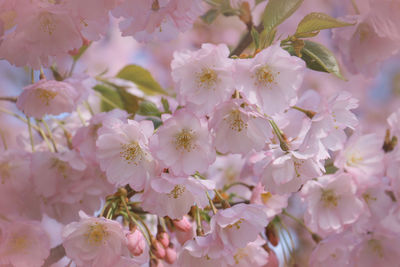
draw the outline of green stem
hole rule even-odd
[[[286,152],[289,151],[289,147],[287,143],[283,137],[282,134],[282,132],[273,120],[269,120],[269,121],[275,133],[279,140],[281,149]]]
[[[49,135],[49,137],[51,141],[55,152],[58,152],[55,140],[54,139],[53,135],[48,125],[45,120],[40,121],[42,122]]]
[[[34,143],[32,131],[32,127],[31,122],[29,117],[27,117],[27,121],[29,134],[31,146],[32,152],[35,152]]]
[[[304,113],[306,115],[311,119],[315,116],[316,112],[308,110],[306,110],[296,106],[292,106],[291,108],[292,108],[299,111]]]
[[[247,183],[239,182],[234,182],[230,184],[224,186],[223,190],[224,192],[230,189],[231,187],[239,185],[247,187],[249,190],[253,190],[254,188],[254,186],[246,184]]]
[[[351,0],[351,2],[356,14],[359,15],[360,13],[360,11],[355,1],[356,0]]]
[[[209,201],[209,203],[214,215],[217,213],[217,209],[214,204],[208,192],[206,190],[206,194]]]
[[[196,210],[195,216],[197,228],[196,231],[197,236],[201,236],[205,234],[204,233],[201,222],[200,211],[199,207],[197,205],[195,206]]]
[[[304,222],[293,215],[289,213],[285,210],[284,211],[283,209],[282,214],[285,215],[295,221],[308,231],[312,236],[314,241],[317,243],[322,239],[319,235],[315,233],[308,227],[304,224]]]

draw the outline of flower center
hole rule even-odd
[[[338,203],[338,198],[335,193],[332,189],[327,189],[329,190],[323,190],[322,192],[321,199],[324,204],[325,207],[337,207]]]
[[[47,33],[51,36],[54,32],[56,28],[56,26],[53,19],[51,14],[47,13],[43,13],[40,17],[39,22],[40,20],[40,27],[43,32]]]
[[[243,248],[239,248],[241,249],[238,249],[236,254],[234,256],[235,264],[239,264],[241,260],[248,256]]]
[[[10,241],[10,252],[17,252],[22,253],[20,252],[26,253],[29,247],[30,247],[30,243],[28,239],[24,236],[19,235],[15,234],[16,235],[13,235]]]
[[[67,163],[63,161],[58,159],[59,158],[52,158],[51,161],[51,168],[55,168],[64,178],[67,178],[67,173],[68,167],[69,167]]]
[[[144,154],[140,146],[137,142],[132,142],[128,144],[123,144],[121,145],[122,151],[120,152],[120,156],[125,160],[126,160],[128,164],[134,163],[132,164],[137,165],[143,158],[143,154]]]
[[[103,225],[96,222],[94,225],[90,225],[88,231],[84,236],[87,238],[87,242],[88,242],[93,245],[97,245],[102,242],[104,238],[108,236],[108,232],[106,231],[107,227]]]
[[[230,125],[230,128],[235,131],[240,132],[244,129],[247,128],[248,124],[243,121],[241,117],[241,114],[239,110],[232,110],[227,118]]]
[[[50,101],[56,97],[58,93],[56,92],[54,92],[40,88],[37,88],[36,91],[36,96],[47,106],[48,106]]]
[[[198,86],[207,89],[215,89],[216,84],[218,79],[217,75],[214,70],[213,70],[209,68],[203,68],[201,72],[197,74],[197,82]]]
[[[242,224],[245,220],[242,218],[240,219],[233,224],[228,225],[226,228],[231,229],[234,227],[236,227],[237,230],[239,230],[241,226],[239,225]]]
[[[384,256],[384,254],[383,249],[381,244],[378,240],[374,239],[372,239],[368,241],[368,244],[369,248],[381,258],[385,257]]]
[[[264,204],[265,204],[271,199],[272,195],[270,192],[264,192],[266,193],[261,193],[261,199],[263,203]]]
[[[171,192],[166,195],[170,198],[178,199],[176,198],[179,198],[186,190],[185,186],[181,185],[176,185]]]
[[[177,134],[176,133],[175,139],[175,143],[174,141],[177,150],[185,150],[188,152],[195,148],[195,143],[194,145],[195,137],[195,136],[192,130],[187,129],[183,129],[182,131]]]
[[[270,67],[267,65],[264,66],[259,68],[258,68],[256,72],[256,85],[267,87],[267,88],[271,86],[272,83],[275,83],[275,80],[277,76],[280,72],[276,72],[272,71]]]
[[[11,167],[9,163],[7,162],[2,162],[4,163],[0,163],[0,173],[1,183],[4,184],[6,179],[9,179],[11,175],[10,172]]]

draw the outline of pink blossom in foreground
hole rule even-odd
[[[177,86],[176,90],[178,100],[181,105],[185,105],[198,115],[208,114],[213,111],[214,107],[224,101],[231,97],[234,91],[234,86],[232,74],[233,68],[233,60],[228,58],[229,54],[229,50],[226,45],[222,45],[203,44],[201,49],[193,52],[187,51],[179,52],[175,52],[173,61],[171,63],[172,72],[171,74]]]
[[[138,256],[142,254],[145,249],[146,245],[146,243],[145,238],[144,238],[142,233],[137,229],[136,229],[132,232],[128,232],[130,233],[126,234],[127,242],[127,246],[130,252],[133,256]]]
[[[265,242],[261,237],[257,237],[259,238],[253,242],[248,243],[246,247],[242,248],[239,248],[233,256],[235,262],[229,266],[245,267],[249,266],[260,267],[264,267],[269,261],[269,256],[268,252],[266,252],[262,246]]]
[[[219,238],[227,249],[236,249],[245,247],[248,243],[256,240],[259,233],[263,231],[264,227],[266,227],[268,223],[267,217],[262,210],[262,206],[254,204],[238,204],[227,209],[219,210],[217,214],[213,216],[210,223],[211,223],[213,231],[213,235]]]
[[[316,181],[308,181],[301,190],[302,197],[307,204],[307,210],[305,214],[305,222],[312,230],[318,233],[323,234],[342,231],[344,227],[353,223],[357,220],[364,211],[364,206],[361,200],[356,195],[356,191],[357,189],[350,175],[343,173],[339,173],[334,175],[326,175],[321,177]]]
[[[101,169],[106,172],[107,178],[109,181],[117,186],[123,186],[128,184],[134,189],[139,191],[143,189],[149,176],[151,176],[154,170],[154,161],[148,149],[148,139],[153,133],[154,129],[153,122],[144,120],[140,122],[130,120],[126,123],[117,120],[111,127],[105,126],[99,130],[96,144],[97,148],[97,156]]]
[[[218,106],[211,119],[209,127],[215,131],[215,145],[218,152],[225,153],[236,153],[245,155],[251,150],[259,151],[262,150],[273,136],[271,127],[267,118],[258,112],[256,106],[251,105],[245,101],[238,99],[233,99]]]
[[[296,92],[301,85],[305,70],[305,66],[304,61],[294,56],[290,56],[288,52],[282,49],[278,43],[263,50],[251,59],[240,59],[235,61],[236,65],[235,73],[236,83],[240,90],[244,93],[251,103],[258,104],[264,113],[270,116],[282,112],[290,106],[295,104],[297,97]]]
[[[168,216],[173,219],[180,219],[190,211],[191,206],[196,205],[202,208],[208,205],[208,200],[206,196],[206,192],[215,188],[213,181],[199,180],[192,177],[179,176],[175,177],[169,174],[164,173],[158,178],[150,179],[150,185],[146,187],[142,197],[142,201],[141,205],[143,209],[162,217],[164,216]]]
[[[80,214],[81,218],[79,222],[73,222],[64,227],[62,234],[63,240],[63,245],[66,251],[66,255],[73,260],[79,266],[111,266],[119,261],[121,256],[125,255],[129,255],[128,249],[126,246],[126,238],[121,225],[115,221],[102,218],[89,217],[82,212]]]
[[[283,152],[280,148],[274,148],[274,149],[266,152],[264,159],[256,163],[255,168],[257,173],[261,179],[261,183],[273,194],[281,194],[292,193],[298,191],[302,185],[308,180],[318,177],[322,175],[320,163],[315,159],[313,155],[300,151],[288,151],[288,153]]]
[[[6,221],[2,218],[0,221],[0,266],[27,267],[37,267],[42,266],[45,260],[50,255],[50,241],[49,237],[39,223],[31,221],[18,220],[14,221]]]
[[[43,79],[33,84],[28,86],[23,89],[23,91],[17,100],[17,107],[28,116],[40,119],[46,114],[53,115],[58,115],[65,112],[71,112],[76,108],[77,102],[80,96],[78,92],[69,84],[65,82],[60,82],[53,80],[47,80]]]
[[[212,141],[211,136],[208,130],[207,121],[201,120],[188,110],[184,109],[180,109],[171,116],[163,116],[163,124],[150,139],[150,149],[154,157],[164,166],[168,168],[175,175],[193,175],[196,171],[201,172],[206,171],[211,163],[215,162],[215,152],[212,146]]]

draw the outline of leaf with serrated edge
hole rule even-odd
[[[354,24],[338,20],[326,14],[317,12],[314,12],[307,15],[302,19],[298,25],[295,35],[297,37],[301,37],[305,36],[308,37],[307,34],[308,34],[320,31],[320,30],[334,28],[350,26],[354,25]]]

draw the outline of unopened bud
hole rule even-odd
[[[158,232],[156,238],[164,247],[165,248],[167,248],[169,244],[170,240],[169,242],[169,235],[165,232]]]
[[[175,227],[179,230],[184,232],[188,232],[188,231],[192,230],[192,225],[190,221],[188,220],[186,216],[185,216],[180,220],[173,220],[173,223]]]
[[[127,241],[127,245],[128,249],[132,255],[137,256],[141,255],[143,253],[146,244],[144,238],[142,234],[139,230],[135,229],[134,231],[126,235]]]
[[[171,246],[166,249],[166,255],[164,259],[168,264],[172,264],[176,261],[177,257],[177,254],[175,249]]]
[[[265,233],[269,242],[275,247],[279,244],[279,237],[278,235],[275,227],[274,224],[270,223],[267,227],[266,226]]]
[[[160,259],[163,259],[165,257],[166,253],[166,252],[163,246],[158,240],[154,239],[152,241],[151,250],[156,257]]]
[[[162,262],[163,261],[161,261],[157,259],[154,258],[150,260],[150,267],[162,267],[164,266]]]

